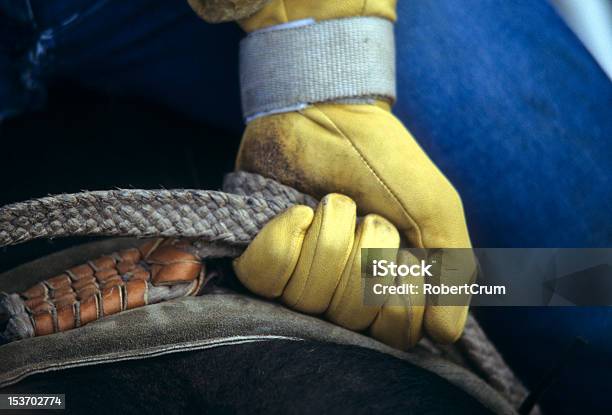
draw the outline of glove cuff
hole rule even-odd
[[[240,77],[243,114],[246,122],[262,116],[299,110],[319,102],[358,103],[372,103],[376,100],[383,100],[392,103],[396,98],[395,52],[393,24],[390,20],[375,17],[354,17],[316,22],[311,18],[269,27],[253,32],[242,41],[240,47]]]

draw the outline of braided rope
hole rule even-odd
[[[222,242],[232,245],[247,245],[267,221],[294,204],[312,202],[298,192],[280,188],[275,191],[270,186],[251,196],[213,191],[189,190],[122,190],[98,191],[51,196],[0,207],[0,247],[26,242],[33,239],[91,235],[145,237],[197,237],[209,242]],[[250,185],[270,183],[267,179],[259,178]],[[246,182],[241,173],[237,175],[235,185]]]
[[[488,383],[505,397],[511,404],[517,408],[521,405],[529,393],[525,386],[516,377],[501,355],[490,341],[473,315],[469,313],[464,329],[462,337],[457,341],[456,345],[464,357],[474,368],[479,375]],[[530,414],[535,415],[539,412],[539,408],[535,407]]]
[[[261,176],[244,172],[237,172],[226,175],[223,188],[227,192],[194,190],[121,190],[88,192],[53,196],[0,207],[0,247],[22,243],[34,239],[89,235],[147,237],[157,236],[197,238],[191,243],[201,258],[214,257],[237,256],[269,220],[289,207],[297,204],[316,205],[316,200],[293,189]],[[470,314],[462,337],[457,341],[457,346],[467,361],[478,371],[480,375],[517,408],[527,395],[527,390],[516,377],[474,319]]]

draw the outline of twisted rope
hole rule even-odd
[[[462,337],[457,341],[456,346],[460,351],[462,355],[482,378],[505,397],[512,405],[518,408],[529,394],[522,382],[518,379],[494,346],[490,341],[473,315],[469,313],[464,329]],[[530,414],[535,415],[539,413],[539,408],[535,407]]]
[[[90,235],[145,237],[172,237],[195,238],[192,244],[201,258],[230,256],[236,257],[270,219],[295,204],[316,205],[316,200],[293,189],[261,176],[244,172],[236,172],[227,175],[224,182],[224,192],[195,190],[125,190],[99,191],[51,196],[0,207],[0,247],[21,243],[35,239]],[[484,333],[474,318],[470,315],[463,335],[456,344],[463,356],[479,373],[488,382],[517,408],[527,395],[527,390],[516,377]]]

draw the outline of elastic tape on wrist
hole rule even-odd
[[[240,47],[240,77],[242,108],[246,122],[261,116],[303,109],[314,103],[329,102],[368,103],[378,98],[393,102],[396,96],[395,53],[393,22],[377,17],[356,17],[317,22],[309,19],[266,28],[252,33],[242,40]]]

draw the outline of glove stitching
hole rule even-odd
[[[325,312],[325,313],[329,312],[331,305],[332,305],[334,296],[339,288],[342,281],[342,277],[344,273],[346,267],[350,262],[351,272],[353,264],[352,258],[354,260],[353,249],[356,245],[355,246],[356,242],[354,237],[351,248],[348,253],[344,259],[344,265],[336,281],[336,284],[332,293],[329,304]],[[337,308],[340,308],[342,303],[344,300],[343,294],[346,290],[347,285],[348,287],[348,281],[344,288],[340,302]],[[353,217],[355,223],[357,219],[356,213]],[[360,241],[361,239],[361,233],[360,235]],[[350,273],[349,275],[349,281],[350,279]]]
[[[289,18],[287,10],[287,8],[285,0],[281,0],[281,2],[285,16],[286,23],[287,22],[289,22]]]
[[[338,321],[341,321],[343,317],[347,314],[346,309],[342,307],[347,303],[347,298],[344,294],[346,290],[350,283],[354,263],[354,259],[357,254],[355,247],[359,247],[362,241],[364,233],[364,230],[362,229],[359,235],[359,240],[355,242],[355,243],[348,260],[346,264],[350,264],[350,269],[348,272],[348,277],[347,282],[342,292],[337,294],[341,296],[337,308],[339,311],[337,318]],[[342,280],[342,273],[336,288],[338,289]]]
[[[298,252],[302,250],[305,235],[307,231],[310,227],[310,224],[305,230],[301,230],[293,235],[296,236],[300,239],[297,243],[293,243],[291,251],[292,257],[295,255],[296,251]],[[292,277],[299,262],[299,254],[295,263],[295,264],[292,268],[286,281],[282,288],[280,296],[282,295]],[[282,276],[286,274],[291,267],[291,262],[289,260],[283,269],[281,274],[274,280],[274,286],[278,283]]]
[[[367,7],[368,0],[364,0],[362,5],[362,9],[361,9],[360,14],[362,17],[365,13],[365,11]]]
[[[413,299],[411,296],[404,296],[405,303],[403,306],[407,314],[407,327],[404,333],[405,338],[409,346],[413,344],[412,340],[413,338],[412,333],[412,329],[414,325],[414,321],[415,315],[413,307],[415,307]],[[424,324],[421,320],[421,326]],[[401,282],[400,280],[396,282]]]
[[[399,319],[407,323],[408,329],[399,331],[391,335],[395,339],[399,339],[402,344],[399,348],[403,350],[407,348],[407,344],[413,344],[410,343],[411,337],[410,331],[412,314],[409,309],[403,308],[407,306],[403,305],[405,306],[400,306],[400,312],[403,312],[403,314],[399,316]],[[388,297],[383,306],[381,307],[372,323],[367,329],[371,331],[376,322],[380,319],[380,324],[385,325],[383,318],[389,320],[390,317],[384,317],[383,314],[390,313],[392,306],[394,309],[399,306],[393,306],[388,304],[392,297]],[[395,321],[397,319],[391,318],[391,321]],[[373,335],[371,336],[377,339],[379,338]],[[405,343],[406,340],[409,343]],[[385,343],[387,341],[382,341]]]
[[[301,289],[297,299],[292,305],[288,304],[291,307],[297,307],[302,299],[305,289],[310,279],[312,267],[318,251],[319,247],[319,240],[321,236],[321,232],[326,214],[325,209],[322,209],[322,214],[321,220],[318,227],[314,253],[311,258],[311,261],[308,268],[308,273],[305,281]],[[299,258],[298,263],[299,265]]]
[[[311,272],[314,261],[317,256],[317,253],[320,247],[319,241],[322,233],[321,230],[325,222],[326,210],[322,208],[322,216],[320,224],[318,231],[315,249],[309,268],[305,283],[303,285],[297,300],[293,307],[297,307],[301,301],[304,295],[307,286],[311,278]],[[337,287],[342,275],[342,272],[337,278],[332,294],[329,299],[330,304],[333,296],[333,294],[337,288]],[[350,255],[351,251],[349,251],[348,255],[345,255],[343,263],[342,270],[343,270]],[[352,223],[355,223],[357,218],[355,212],[352,219]],[[325,311],[322,313],[324,313],[330,305],[328,304]]]
[[[351,148],[357,153],[362,162],[381,185],[387,193],[389,193],[401,208],[402,212],[417,232],[417,237],[418,247],[424,247],[422,236],[422,232],[417,222],[412,217],[406,208],[396,195],[375,171],[356,147],[350,138],[344,132],[322,109],[317,106],[312,107],[316,108],[337,130],[350,144]]]

